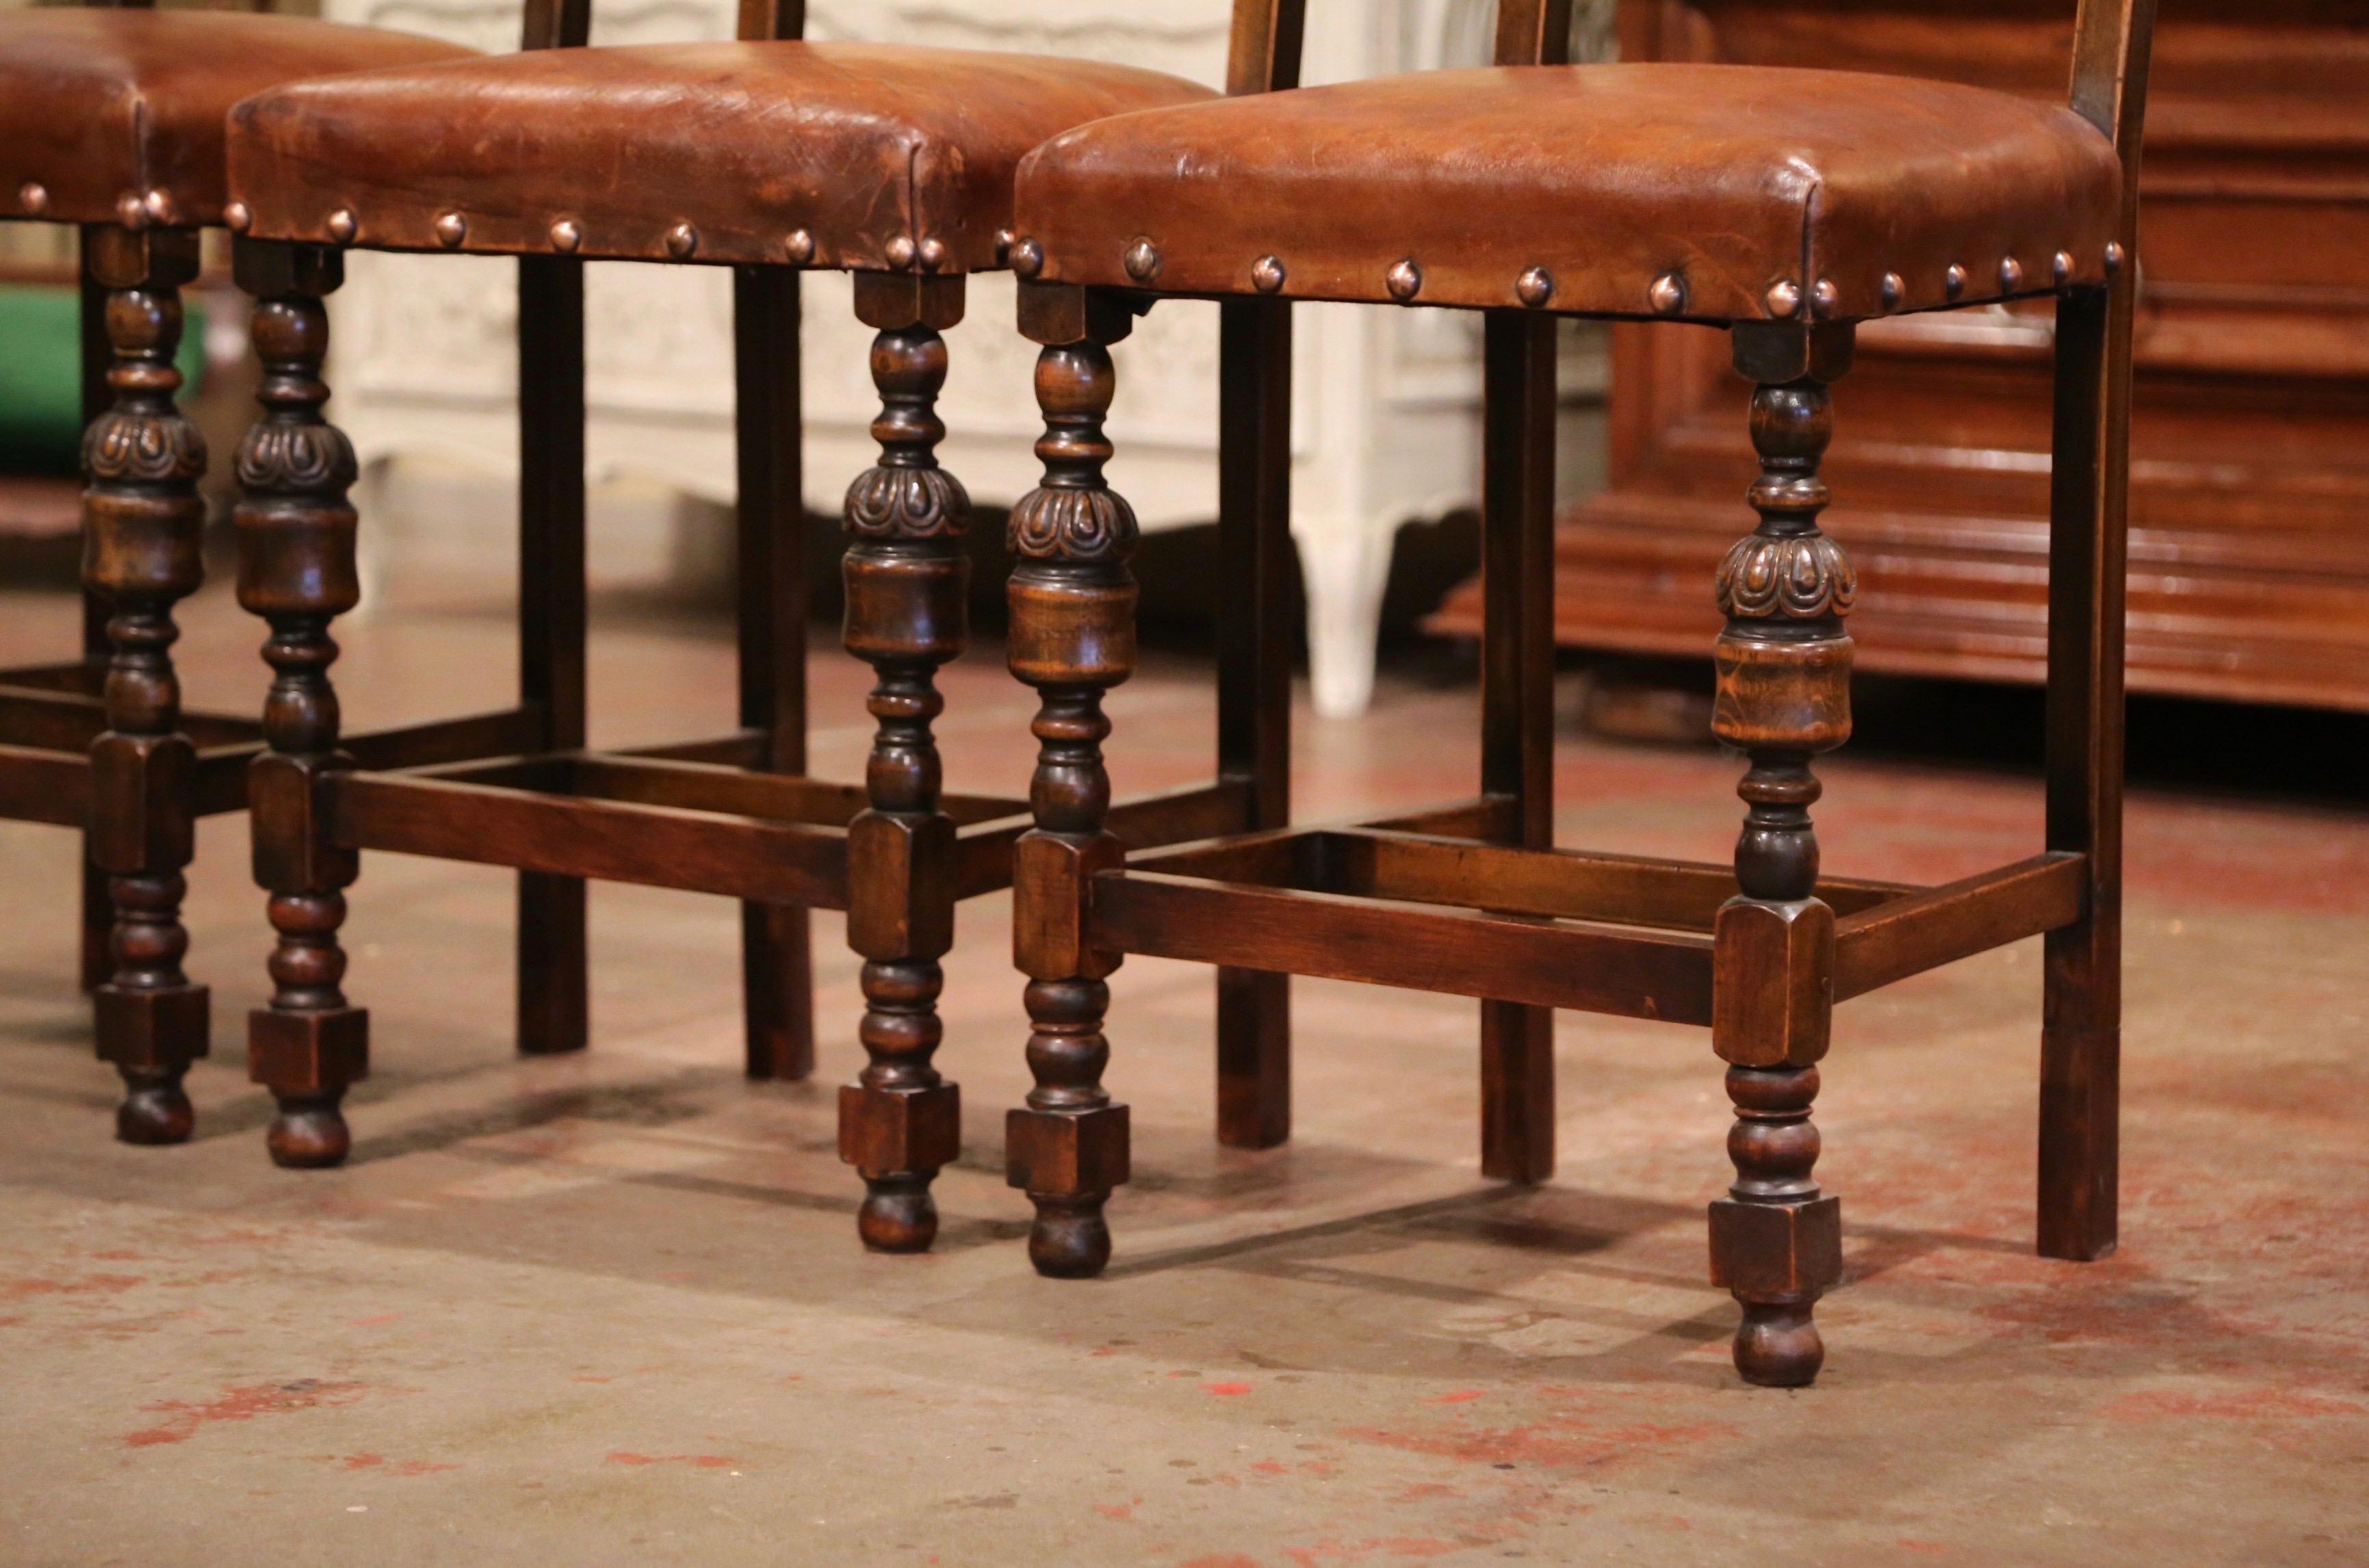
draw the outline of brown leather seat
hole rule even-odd
[[[466,49],[421,37],[298,18],[216,12],[45,8],[0,11],[0,214],[64,222],[187,224],[220,222],[224,202],[223,139],[225,115],[236,101],[280,82],[379,66],[400,65],[468,55]]]
[[[1057,137],[1022,165],[1016,194],[1017,265],[1047,280],[1122,287],[1153,280],[1162,292],[1269,290],[1303,297],[1478,305],[1547,304],[1559,311],[1729,320],[1775,315],[1860,315],[2050,289],[2059,252],[2077,280],[2099,280],[2114,228],[2120,172],[2109,140],[2069,110],[1966,86],[1848,73],[1719,65],[1644,63],[1437,71],[1188,106],[1080,127]]]
[[[601,258],[811,264],[849,269],[965,271],[1001,266],[1013,168],[1030,149],[1059,130],[1104,116],[1211,97],[1195,84],[1145,71],[1081,61],[903,46],[778,41],[542,51],[286,86],[242,103],[233,114],[230,179],[258,236],[357,242],[376,247],[510,252],[566,251]]]

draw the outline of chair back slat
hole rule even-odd
[[[1299,84],[1305,18],[1305,0],[1235,0],[1230,31],[1226,91],[1230,97],[1293,88]]]
[[[1499,0],[1493,63],[1499,65],[1568,64],[1573,0]]]

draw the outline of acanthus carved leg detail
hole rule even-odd
[[[1036,1211],[1028,1250],[1039,1273],[1059,1277],[1092,1276],[1106,1265],[1112,1246],[1103,1206],[1129,1174],[1128,1108],[1113,1101],[1100,1082],[1109,1055],[1102,1026],[1118,955],[1091,948],[1085,925],[1091,877],[1123,863],[1122,847],[1104,827],[1111,792],[1099,745],[1110,731],[1102,695],[1133,672],[1136,585],[1127,565],[1138,533],[1131,508],[1105,484],[1102,470],[1112,451],[1101,426],[1114,393],[1114,371],[1104,345],[1119,334],[1110,331],[1044,348],[1035,380],[1047,430],[1036,446],[1046,476],[1011,512],[1011,545],[1021,559],[1010,580],[1010,669],[1041,695],[1033,730],[1041,749],[1030,792],[1035,825],[1014,848],[1015,960],[1030,979],[1024,999],[1033,1027],[1026,1055],[1036,1086],[1007,1119],[1008,1181],[1027,1193]]]
[[[1855,589],[1848,559],[1816,526],[1829,493],[1817,470],[1833,425],[1827,383],[1848,364],[1848,338],[1823,328],[1786,343],[1799,357],[1780,381],[1738,331],[1738,366],[1760,382],[1752,402],[1751,432],[1763,469],[1750,494],[1761,526],[1732,550],[1719,571],[1718,602],[1728,622],[1716,647],[1715,732],[1749,759],[1738,791],[1748,810],[1734,858],[1740,892],[1719,911],[1715,930],[1713,1047],[1730,1065],[1725,1082],[1736,1116],[1728,1142],[1737,1175],[1728,1196],[1711,1206],[1711,1272],[1744,1307],[1734,1361],[1748,1382],[1793,1387],[1813,1381],[1824,1358],[1813,1305],[1840,1276],[1839,1201],[1821,1195],[1812,1174],[1819,1140],[1811,1115],[1831,1017],[1834,913],[1815,894],[1819,853],[1808,809],[1820,795],[1811,761],[1848,738],[1850,642],[1842,626]]]
[[[174,405],[181,379],[173,363],[184,324],[178,288],[197,275],[199,258],[195,230],[89,230],[92,273],[109,288],[105,315],[113,405],[85,431],[84,582],[110,604],[106,634],[111,654],[104,696],[108,728],[92,745],[91,852],[107,878],[113,912],[109,977],[95,992],[97,1053],[119,1069],[128,1093],[117,1114],[118,1138],[133,1144],[176,1144],[189,1138],[194,1117],[182,1081],[191,1061],[208,1051],[209,996],[182,971],[189,939],[179,913],[194,839],[195,750],[180,726],[180,690],[169,652],[177,636],[172,607],[200,585],[204,506],[196,490],[207,464],[203,437]]]
[[[293,1168],[334,1165],[345,1159],[350,1140],[339,1106],[346,1089],[367,1072],[367,1013],[349,1005],[340,987],[347,962],[337,935],[346,915],[343,892],[359,872],[357,853],[330,841],[320,807],[327,775],[352,763],[338,749],[340,712],[327,672],[338,653],[329,624],[360,600],[355,563],[356,514],[345,498],[355,477],[355,457],[344,436],[320,416],[329,391],[320,377],[328,328],[322,298],[338,283],[340,257],[331,250],[241,240],[235,252],[239,282],[258,300],[251,330],[264,370],[258,392],[263,415],[246,434],[237,454],[240,603],[270,625],[263,654],[274,675],[263,715],[267,751],[253,764],[249,790],[256,879],[269,892],[268,911],[278,939],[268,966],[275,989],[269,1006],[249,1014],[249,1076],[273,1092],[280,1108],[267,1139],[274,1161]]]
[[[933,407],[947,370],[944,344],[933,326],[910,321],[880,331],[871,352],[872,372],[884,404],[872,432],[883,448],[880,462],[855,480],[846,498],[845,647],[877,672],[867,707],[878,725],[866,772],[868,807],[850,824],[850,944],[865,959],[860,978],[866,1007],[859,1030],[869,1065],[841,1094],[841,1152],[866,1182],[858,1234],[876,1252],[927,1251],[939,1226],[930,1183],[959,1151],[959,1091],[932,1066],[943,1030],[934,1006],[944,982],[939,960],[953,944],[955,824],[938,807],[943,772],[931,727],[944,704],[933,683],[936,668],[960,654],[966,639],[968,560],[960,544],[970,503],[958,481],[938,466],[933,451],[944,433]]]

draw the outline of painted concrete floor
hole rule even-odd
[[[2369,822],[2353,814],[2146,793],[2132,807],[2123,1248],[2089,1266],[2031,1255],[2038,948],[2027,943],[1848,1005],[1825,1074],[1824,1183],[1843,1199],[1849,1280],[1823,1308],[1828,1369],[1811,1391],[1747,1390],[1726,1363],[1734,1305],[1705,1284],[1702,1206],[1727,1180],[1719,1070],[1700,1032],[1566,1015],[1559,1032],[1561,1173],[1539,1192],[1502,1191],[1477,1177],[1474,1009],[1453,999],[1302,982],[1294,1142],[1259,1155],[1213,1146],[1207,974],[1137,959],[1114,980],[1112,1085],[1134,1108],[1138,1178],[1113,1204],[1118,1258],[1099,1283],[1039,1281],[1022,1254],[1026,1202],[1001,1183],[1000,1112],[1024,1091],[1023,1024],[1000,898],[967,906],[947,989],[945,1066],[969,1106],[964,1161],[938,1184],[945,1230],[926,1260],[866,1257],[852,1235],[856,1184],[833,1155],[833,1088],[856,1070],[854,967],[833,918],[817,920],[821,1069],[811,1084],[750,1087],[737,1075],[735,914],[722,902],[623,887],[595,895],[595,1047],[576,1059],[519,1061],[508,1047],[509,882],[488,870],[373,855],[352,898],[350,993],[374,1011],[375,1075],[350,1097],[356,1157],[341,1173],[277,1173],[260,1149],[267,1101],[243,1080],[240,1018],[262,998],[263,921],[235,819],[206,824],[189,903],[194,973],[214,986],[217,1054],[192,1075],[200,1136],[173,1151],[118,1147],[69,967],[73,840],[52,829],[0,829],[0,1562],[1138,1564],[1173,1568],[1567,1562],[2339,1564],[2369,1562]],[[1831,872],[1937,879],[2018,857],[2037,841],[2039,791],[2029,777],[1842,758],[1819,816]],[[1470,692],[1396,679],[1365,722],[1300,726],[1299,811],[1309,818],[1464,794],[1472,764]],[[1562,841],[1723,859],[1737,817],[1729,761],[1567,738],[1559,754]],[[342,625],[341,688],[355,726],[498,703],[509,677],[499,615],[429,601]],[[597,742],[633,743],[721,727],[729,708],[728,645],[715,627],[637,623],[601,629],[593,659]],[[1207,752],[1210,704],[1189,664],[1157,665],[1114,703],[1121,788],[1188,780]],[[1017,788],[1027,702],[990,654],[951,672],[945,746],[956,787]],[[260,695],[256,629],[212,589],[186,617],[191,697],[247,709]],[[818,772],[860,777],[862,671],[826,647],[815,662]],[[0,596],[0,660],[53,657],[72,640],[63,600]]]

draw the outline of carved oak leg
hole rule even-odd
[[[1716,916],[1713,1036],[1736,1117],[1727,1143],[1737,1174],[1729,1195],[1710,1207],[1711,1273],[1744,1306],[1734,1353],[1745,1380],[1769,1386],[1803,1386],[1814,1379],[1825,1353],[1812,1316],[1815,1299],[1840,1277],[1839,1200],[1821,1195],[1812,1174],[1820,1142],[1810,1115],[1830,1029],[1834,917],[1814,894],[1819,857],[1808,809],[1820,794],[1810,762],[1848,738],[1850,643],[1842,626],[1855,586],[1849,562],[1815,524],[1829,494],[1816,469],[1832,430],[1827,383],[1848,367],[1849,327],[1751,326],[1735,330],[1737,368],[1757,383],[1750,429],[1763,470],[1749,497],[1762,518],[1757,531],[1733,548],[1720,568],[1716,596],[1728,623],[1716,647],[1715,733],[1746,753],[1750,765],[1738,789],[1748,808],[1734,859],[1740,891]]]
[[[321,808],[326,774],[352,764],[337,748],[340,713],[326,670],[338,653],[328,625],[360,600],[355,564],[356,515],[346,498],[356,470],[349,443],[319,412],[329,393],[320,375],[328,333],[323,298],[342,280],[340,254],[316,247],[240,240],[235,252],[238,282],[258,300],[251,331],[263,367],[258,396],[263,411],[236,454],[239,602],[270,625],[263,657],[275,673],[263,715],[267,752],[254,762],[249,789],[255,873],[279,940],[268,966],[276,989],[269,1007],[249,1014],[249,1076],[271,1090],[280,1108],[267,1139],[273,1160],[285,1167],[329,1166],[344,1160],[350,1141],[338,1104],[347,1088],[367,1073],[367,1013],[349,1006],[340,986],[347,961],[336,935],[346,916],[342,891],[358,875],[358,854],[329,841]]]
[[[1106,345],[1124,336],[1127,320],[1082,291],[1023,284],[1022,328],[1042,344],[1035,387],[1047,429],[1036,447],[1045,479],[1012,509],[1010,544],[1020,559],[1010,579],[1010,669],[1041,696],[1032,728],[1041,746],[1030,794],[1036,826],[1014,847],[1015,960],[1030,979],[1024,997],[1033,1027],[1026,1053],[1036,1085],[1007,1121],[1008,1181],[1027,1193],[1036,1211],[1028,1251],[1039,1273],[1058,1277],[1090,1277],[1107,1265],[1111,1242],[1103,1210],[1111,1190],[1129,1178],[1128,1113],[1100,1083],[1109,1053],[1102,1026],[1118,955],[1093,950],[1085,942],[1091,877],[1123,863],[1123,849],[1104,826],[1111,793],[1099,746],[1111,728],[1101,706],[1104,693],[1133,672],[1137,587],[1127,564],[1139,534],[1132,510],[1102,476],[1112,450],[1102,430],[1116,383]]]
[[[97,1050],[120,1072],[128,1093],[117,1114],[118,1138],[133,1144],[177,1144],[189,1138],[194,1116],[181,1082],[190,1061],[208,1053],[209,994],[180,967],[189,942],[178,914],[194,841],[195,750],[179,728],[181,692],[168,652],[177,637],[172,606],[200,585],[204,506],[195,488],[207,465],[203,437],[173,403],[182,380],[173,362],[184,322],[178,290],[200,268],[196,230],[93,227],[86,232],[89,270],[108,290],[104,312],[113,404],[86,429],[84,585],[110,603],[105,731],[92,745],[91,859],[106,876],[112,912],[109,978],[95,990]]]
[[[870,1059],[858,1082],[841,1089],[841,1151],[867,1185],[858,1231],[868,1249],[898,1253],[928,1250],[939,1223],[929,1184],[959,1152],[959,1091],[931,1065],[943,1031],[934,1005],[943,983],[939,960],[953,944],[956,826],[938,807],[943,770],[930,726],[944,704],[933,681],[937,667],[960,653],[966,638],[968,559],[959,544],[970,502],[959,482],[938,466],[933,451],[945,430],[933,410],[946,372],[946,351],[937,328],[961,303],[933,279],[918,289],[897,279],[859,297],[859,314],[879,329],[869,362],[884,407],[871,429],[883,449],[880,462],[855,480],[845,499],[845,647],[878,674],[867,705],[878,725],[865,775],[869,806],[850,826],[850,943],[865,960],[860,979],[866,1004],[859,1036]]]

